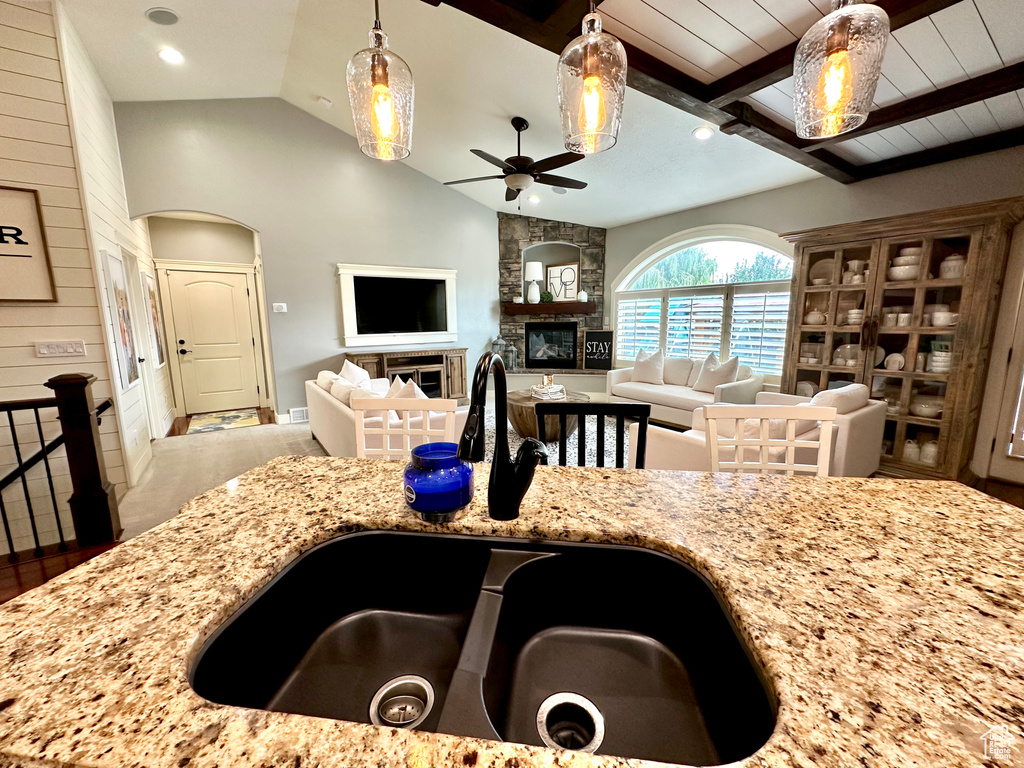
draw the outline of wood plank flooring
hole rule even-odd
[[[0,604],[22,594],[116,546],[119,542],[106,544],[47,555],[41,558],[10,563],[4,557],[0,563]]]
[[[181,436],[187,434],[188,427],[192,419],[192,415],[188,415],[183,417],[177,417],[174,421],[166,437]],[[261,425],[276,423],[273,411],[268,408],[257,408]]]

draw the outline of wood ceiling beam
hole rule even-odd
[[[745,104],[733,104],[726,110],[707,104],[706,85],[646,52],[623,41],[629,63],[627,84],[634,89],[716,125],[729,127],[723,132],[738,135],[838,181],[848,183],[857,180],[856,167],[824,149],[813,154],[803,151],[805,143],[794,136],[791,130],[771,120]],[[562,0],[543,21],[498,0],[422,0],[435,6],[441,2],[557,54],[579,33],[579,24],[589,8],[588,0]]]
[[[953,109],[1024,88],[1024,61],[914,98],[872,111],[865,123],[854,131],[826,139],[807,143],[806,151],[822,148],[908,122]]]
[[[1024,127],[1012,129],[945,145],[873,163],[855,167],[860,178],[873,178],[879,176],[913,169],[1008,148],[1024,144]]]
[[[706,100],[711,106],[722,107],[785,79],[793,74],[793,61],[798,42],[794,42],[751,63],[721,78],[707,86]],[[890,18],[890,29],[895,30],[954,4],[961,0],[877,0],[877,5],[885,10]]]

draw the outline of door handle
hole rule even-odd
[[[192,350],[184,349],[179,349],[178,351],[180,355],[185,355],[191,352],[192,352]]]

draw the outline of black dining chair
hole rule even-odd
[[[558,417],[559,434],[558,443],[558,465],[567,466],[567,421],[570,416],[578,419],[578,447],[577,466],[586,466],[586,416],[593,415],[597,417],[597,467],[604,467],[606,417],[616,417],[615,441],[616,468],[625,468],[625,418],[639,421],[639,427],[636,448],[636,468],[644,469],[648,425],[651,408],[650,404],[632,403],[592,403],[540,402],[535,405],[539,440],[546,443],[546,416]]]

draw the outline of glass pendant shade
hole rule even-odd
[[[387,48],[387,37],[378,25],[369,32],[370,47],[356,53],[348,63],[346,76],[357,141],[361,151],[368,156],[383,160],[399,160],[408,157],[411,151],[413,121],[414,83],[410,69],[403,60]]]
[[[557,74],[557,88],[565,147],[568,151],[584,154],[594,154],[611,148],[616,142],[620,124],[626,85],[627,65],[625,50],[618,39],[602,30],[601,15],[593,11],[584,18],[582,26],[583,34],[569,43],[560,56]]]
[[[870,112],[889,36],[890,27],[887,13],[876,5],[858,0],[832,0],[832,11],[808,30],[799,43],[794,60],[794,102],[796,131],[799,138],[820,139],[838,135],[855,129],[864,123]]]

